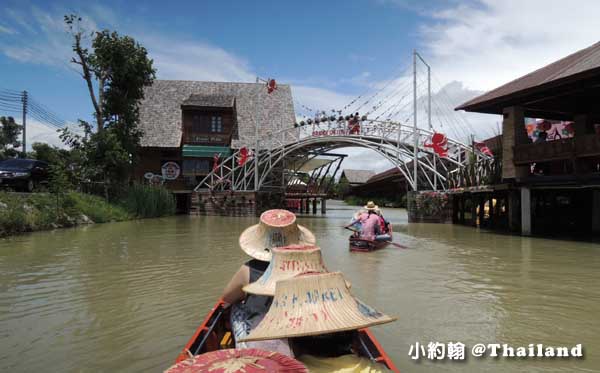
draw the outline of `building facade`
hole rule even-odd
[[[216,82],[156,80],[145,92],[145,98],[140,105],[140,128],[143,132],[139,154],[139,161],[134,172],[134,177],[139,181],[160,182],[176,194],[190,194],[199,181],[211,171],[214,164],[232,154],[232,152],[243,147],[255,148],[255,130],[258,122],[260,136],[264,136],[269,133],[294,125],[295,118],[291,88],[287,85],[279,85],[273,93],[268,94],[264,84]]]

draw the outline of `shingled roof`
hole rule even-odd
[[[375,175],[375,172],[368,170],[362,170],[344,169],[342,173],[341,177],[345,177],[348,180],[349,184],[362,184],[367,182],[371,177]]]
[[[233,107],[235,102],[235,96],[227,95],[210,95],[192,94],[189,98],[184,101],[181,106],[184,107],[205,107],[228,108]]]
[[[145,98],[140,104],[140,128],[143,132],[141,147],[168,147],[173,148],[181,146],[182,132],[182,117],[181,106],[186,102],[206,105],[211,103],[220,105],[228,102],[229,98],[235,98],[235,105],[239,138],[232,140],[232,148],[239,148],[243,146],[254,146],[255,117],[258,113],[261,134],[293,126],[295,115],[290,85],[278,85],[276,92],[267,95],[264,84],[249,83],[213,82],[191,81],[156,80],[153,85],[145,89]],[[263,90],[258,101],[259,88]]]
[[[476,111],[486,113],[502,113],[502,105],[507,105],[524,97],[554,87],[560,86],[566,83],[571,83],[576,80],[586,79],[590,77],[598,78],[600,74],[600,41],[590,47],[580,50],[559,60],[477,97],[457,107],[456,110]]]

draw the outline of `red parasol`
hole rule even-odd
[[[253,373],[276,372],[303,373],[308,373],[308,369],[303,364],[296,360],[283,354],[257,349],[228,349],[224,350],[219,350],[192,357],[177,364],[165,371],[165,373],[198,373],[202,372],[219,373]]]

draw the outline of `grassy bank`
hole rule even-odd
[[[122,199],[115,203],[108,203],[102,198],[92,195],[75,192],[69,192],[62,194],[41,193],[23,194],[0,192],[0,237],[28,232],[60,228],[86,224],[112,222],[143,218],[171,215],[175,213],[175,201],[173,196],[165,189],[146,186],[133,186],[127,191]]]

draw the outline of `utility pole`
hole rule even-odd
[[[27,111],[28,95],[27,91],[23,91],[22,94],[22,102],[23,106],[22,111],[22,127],[23,125],[22,132],[22,157],[26,159],[26,121]]]
[[[413,190],[417,192],[418,186],[418,162],[418,147],[417,108],[417,69],[416,71],[417,54],[416,50],[413,50],[413,106],[414,114],[413,121],[413,141],[414,139],[413,148]]]

